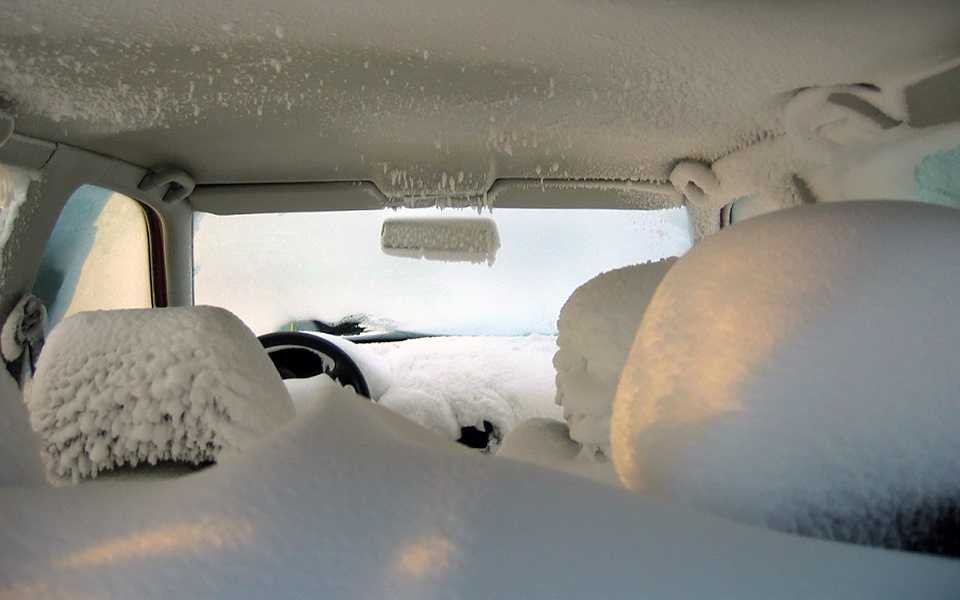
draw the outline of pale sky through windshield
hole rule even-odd
[[[198,213],[195,228],[195,303],[223,306],[234,312],[258,334],[274,331],[290,320],[319,319],[332,322],[355,313],[391,321],[398,329],[444,334],[507,335],[554,334],[560,308],[576,287],[605,270],[682,254],[688,250],[692,242],[685,208],[651,211],[544,209],[495,209],[491,215],[499,227],[501,247],[494,265],[419,260],[382,254],[379,236],[384,218],[433,214],[469,217],[474,211],[427,209],[392,211],[356,211],[222,216]]]

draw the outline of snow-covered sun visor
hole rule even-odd
[[[447,218],[400,218],[384,220],[381,231],[381,249],[387,255],[451,262],[464,262],[493,264],[500,246],[500,239],[496,223],[491,219],[482,217],[468,218],[461,217]]]

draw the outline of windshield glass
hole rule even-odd
[[[237,215],[224,216],[196,213],[194,231],[194,303],[222,306],[234,312],[258,334],[285,329],[314,329],[314,319],[333,325],[344,320],[361,323],[343,327],[343,332],[398,331],[448,335],[498,335],[555,334],[558,314],[569,295],[581,284],[606,270],[683,254],[693,243],[685,208],[650,211],[553,209],[494,209],[490,215],[499,228],[501,247],[493,265],[421,260],[387,255],[381,250],[380,233],[384,219],[414,216],[469,216],[476,211],[417,209]]]

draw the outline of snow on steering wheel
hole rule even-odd
[[[260,336],[259,340],[283,379],[301,379],[326,374],[342,385],[352,387],[358,394],[367,398],[371,398],[369,387],[364,375],[355,361],[334,343],[321,337],[301,332],[278,332]]]

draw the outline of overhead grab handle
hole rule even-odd
[[[149,172],[141,181],[138,187],[141,191],[152,192],[166,186],[166,190],[162,196],[162,201],[171,204],[177,203],[184,200],[190,196],[194,190],[195,183],[191,175],[182,170],[173,168],[163,167]]]

